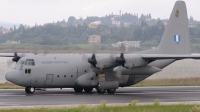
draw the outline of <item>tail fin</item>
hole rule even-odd
[[[167,25],[165,31],[163,35],[160,43],[157,49],[158,50],[157,52],[164,54],[191,54],[190,41],[189,36],[188,23],[188,19],[186,5],[184,1],[177,1],[174,7]]]

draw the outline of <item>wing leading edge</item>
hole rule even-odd
[[[141,56],[143,59],[150,60],[155,60],[170,59],[174,59],[178,60],[185,59],[200,59],[200,55],[181,55],[183,54],[179,55],[175,54],[176,55],[170,54],[141,54]]]

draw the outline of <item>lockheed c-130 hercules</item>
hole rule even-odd
[[[165,67],[177,60],[189,58],[192,59],[200,59],[200,55],[193,55],[191,54],[188,24],[188,19],[186,6],[184,1],[177,1],[170,16],[169,20],[159,45],[157,48],[145,51],[138,52],[133,54],[97,54],[99,53],[91,54],[64,54],[30,55],[22,56],[16,53],[12,54],[2,54],[1,57],[13,57],[12,61],[17,62],[14,68],[10,70],[6,73],[5,78],[9,81],[15,84],[25,87],[25,92],[28,94],[34,93],[36,88],[74,88],[75,92],[83,92],[83,88],[85,92],[91,92],[95,87],[98,93],[105,93],[106,91],[109,93],[114,93],[118,87],[124,87],[132,85],[137,83],[145,79],[153,74],[161,71]]]

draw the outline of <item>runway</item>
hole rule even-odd
[[[23,91],[25,90],[0,90],[0,107],[9,106],[23,106],[54,105],[69,105],[85,103],[86,104],[98,104],[103,100],[105,100],[108,104],[111,103],[129,103],[133,101],[133,100],[137,100],[140,102],[154,102],[155,99],[159,99],[162,102],[175,102],[196,101],[200,101],[200,87],[136,87],[132,88],[118,88],[115,94],[97,94],[95,89],[92,93],[76,93],[71,89],[47,89],[47,91],[37,91],[33,94],[28,94],[28,95]]]

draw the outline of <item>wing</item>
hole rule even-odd
[[[200,55],[196,55],[192,54],[191,55],[187,55],[183,54],[185,55],[177,54],[141,54],[141,56],[143,59],[150,60],[154,60],[169,59],[174,59],[178,60],[185,59],[200,59]]]
[[[13,53],[0,53],[0,57],[15,57],[15,54]]]
[[[19,62],[18,61],[21,57],[25,56],[25,54],[19,53],[19,54],[15,52],[16,53],[0,53],[0,57],[14,57],[11,59],[15,62]]]

